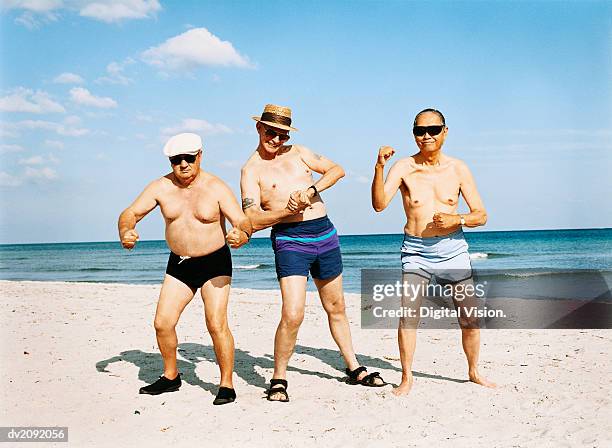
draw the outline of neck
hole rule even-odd
[[[271,153],[265,150],[265,149],[261,144],[257,147],[257,151],[260,156],[263,160],[270,160],[274,159],[279,152],[280,152],[281,148],[277,149],[279,150],[274,153]]]
[[[439,165],[440,163],[441,156],[441,152],[439,149],[438,151],[430,152],[425,153],[423,152],[420,153],[421,159],[421,164],[425,165],[434,166]]]
[[[180,187],[185,188],[189,188],[200,176],[200,169],[198,169],[196,173],[188,178],[182,179],[174,175],[174,180],[176,184]]]

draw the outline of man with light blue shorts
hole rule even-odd
[[[413,124],[413,135],[420,152],[395,162],[384,181],[384,165],[396,151],[388,146],[382,146],[379,150],[372,187],[372,205],[377,212],[384,211],[399,188],[401,193],[407,221],[404,227],[404,239],[401,251],[403,282],[416,286],[411,290],[422,292],[410,298],[413,308],[418,310],[423,297],[422,293],[434,276],[437,283],[451,286],[456,310],[468,306],[470,301],[459,300],[457,292],[472,284],[472,272],[467,243],[463,235],[462,226],[475,227],[486,224],[487,215],[470,171],[464,161],[442,154],[442,147],[448,132],[444,116],[436,109],[425,109],[418,113]],[[393,392],[398,396],[408,394],[414,382],[411,369],[416,343],[416,329],[419,317],[400,318],[398,338],[402,368],[402,382]],[[480,374],[477,367],[480,343],[480,332],[477,320],[460,318],[463,346],[468,363],[468,373],[470,381],[488,387],[496,387]],[[460,193],[471,211],[467,214],[457,214]]]

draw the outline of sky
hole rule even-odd
[[[482,230],[505,230],[612,227],[612,3],[603,1],[438,2],[378,1],[247,2],[135,0],[2,0],[0,14],[0,243],[108,241],[117,240],[116,219],[149,182],[171,170],[161,151],[166,138],[178,132],[197,132],[204,139],[203,168],[224,179],[238,196],[240,168],[258,144],[252,115],[259,115],[268,102],[292,107],[295,128],[291,141],[302,144],[342,165],[348,175],[323,194],[329,215],[341,234],[401,233],[405,220],[398,193],[387,210],[375,214],[370,203],[370,188],[378,147],[391,144],[396,150],[395,160],[417,152],[411,130],[413,117],[422,108],[435,107],[445,114],[449,132],[443,151],[468,163],[490,218]],[[156,210],[137,225],[142,240],[164,239],[163,220]]]

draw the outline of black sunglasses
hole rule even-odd
[[[433,125],[431,126],[414,126],[413,129],[413,134],[416,136],[424,136],[427,132],[430,136],[434,136],[440,134],[445,127],[445,125]]]
[[[170,163],[173,165],[179,165],[184,159],[188,164],[194,163],[196,159],[198,154],[180,154],[175,156],[169,157]]]
[[[271,139],[278,137],[280,141],[286,141],[290,139],[290,136],[287,134],[280,133],[270,128],[266,128],[265,131],[266,136]]]

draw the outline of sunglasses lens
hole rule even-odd
[[[425,135],[425,133],[429,134],[430,136],[434,136],[440,134],[444,127],[443,125],[435,125],[431,126],[414,126],[413,129],[413,134],[416,136],[421,136]]]
[[[194,163],[196,159],[197,155],[197,154],[183,154],[175,156],[169,158],[170,161],[172,165],[178,165],[184,160],[188,163]]]
[[[279,133],[271,129],[266,129],[265,133],[268,138],[272,139],[278,137],[280,141],[286,141],[291,137],[287,134],[285,134]]]
[[[420,126],[414,126],[413,129],[413,134],[416,136],[423,136],[426,132],[426,127]]]

